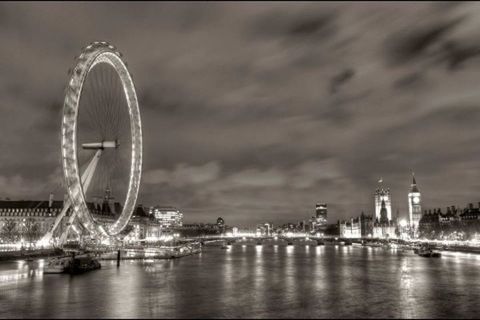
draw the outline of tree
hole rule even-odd
[[[18,239],[17,223],[13,220],[7,220],[4,224],[1,231],[1,238],[11,243],[16,242]]]
[[[25,225],[24,225],[22,234],[25,240],[30,243],[35,241],[39,239],[41,235],[40,232],[40,227],[38,223],[35,219],[31,218],[29,218],[25,221]]]

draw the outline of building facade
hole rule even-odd
[[[375,238],[387,239],[392,238],[396,238],[396,223],[390,218],[389,220],[388,213],[386,203],[383,199],[381,203],[380,215],[380,219],[376,219],[374,223],[373,232],[372,236]]]
[[[391,198],[390,190],[389,188],[385,188],[381,184],[380,187],[376,189],[374,197],[375,197],[375,219],[381,220],[381,216],[382,202],[386,203],[385,204],[385,207],[388,220],[392,220]],[[379,182],[381,183],[383,182],[382,178]]]
[[[22,240],[37,240],[48,231],[55,221],[57,215],[62,211],[63,205],[63,201],[22,201],[0,200],[0,242],[14,242]],[[58,232],[63,232],[65,227],[65,223],[59,225]]]
[[[53,197],[50,197],[49,201],[22,201],[0,200],[0,242],[15,242],[19,241],[34,242],[42,238],[52,227],[57,217],[62,212],[64,201],[53,201]],[[142,240],[148,237],[159,236],[159,225],[151,215],[149,215],[142,205],[138,205],[133,214],[128,225],[121,235],[132,239]],[[106,224],[115,222],[122,209],[121,204],[105,201],[101,203],[88,202],[87,205],[94,219],[100,223]],[[66,230],[66,224],[71,213],[69,208],[66,215],[62,220],[56,230],[54,236],[58,236]]]
[[[372,216],[370,215],[365,215],[363,211],[360,216],[361,230],[361,236],[366,238],[368,237],[372,237],[373,235],[374,222],[375,222]]]
[[[316,204],[316,214],[315,219],[317,224],[320,225],[326,225],[327,223],[328,214],[327,209],[327,204],[325,203],[319,203],[321,204]]]
[[[361,219],[357,217],[358,218],[352,218],[348,221],[343,221],[339,223],[340,237],[343,238],[362,238]]]
[[[176,228],[183,226],[183,215],[177,208],[173,207],[167,207],[155,206],[151,207],[149,213],[154,216],[154,217],[163,229]]]
[[[304,228],[303,232],[318,233],[316,232],[324,233],[327,227],[327,221],[328,217],[327,208],[327,204],[325,203],[317,203],[315,209],[315,214],[312,218],[308,220],[308,223],[304,222],[303,221]]]
[[[419,236],[426,239],[449,240],[480,240],[480,203],[478,203],[478,207],[475,207],[473,203],[469,203],[466,207],[462,209],[452,206],[446,208],[446,212],[442,212],[441,208],[425,210],[419,223]]]

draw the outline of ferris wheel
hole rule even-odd
[[[82,228],[87,230],[93,236],[114,236],[119,234],[127,225],[134,211],[140,185],[142,162],[142,129],[139,108],[133,80],[121,55],[115,47],[105,42],[94,42],[84,48],[77,60],[76,66],[71,70],[64,101],[61,135],[62,164],[65,184],[69,197],[51,229],[44,239],[49,241],[68,209],[72,208],[67,225],[60,238],[61,244],[66,239],[69,227],[73,227],[76,218]],[[95,218],[94,213],[100,210],[110,215],[109,224]],[[107,211],[104,204],[108,204]]]

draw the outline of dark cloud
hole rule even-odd
[[[381,175],[392,190],[394,210],[406,216],[410,170],[415,170],[426,208],[475,202],[480,186],[480,173],[475,141],[480,139],[478,101],[477,45],[480,9],[478,4],[384,3],[267,3],[115,3],[0,3],[0,111],[0,151],[0,198],[46,198],[52,190],[58,199],[63,197],[59,147],[62,104],[67,75],[82,47],[94,40],[107,40],[116,45],[123,54],[134,77],[141,107],[144,138],[144,171],[139,201],[145,205],[174,205],[183,209],[187,221],[213,221],[220,215],[230,224],[247,224],[265,221],[282,222],[306,219],[313,214],[315,202],[328,202],[331,221],[373,210],[372,194]]]
[[[412,27],[406,30],[403,30],[389,37],[387,44],[387,49],[389,61],[396,64],[400,64],[409,62],[413,60],[422,58],[427,52],[427,50],[437,43],[460,23],[464,19],[454,19],[456,20],[445,22],[439,22],[419,28]]]
[[[335,29],[332,22],[335,14],[329,13],[328,14],[324,14],[313,17],[304,17],[293,22],[291,26],[288,31],[292,36],[309,36],[316,35],[321,36],[332,35]]]
[[[330,83],[330,90],[332,93],[336,93],[340,86],[341,86],[347,82],[353,77],[355,73],[353,69],[349,68],[348,68],[335,75],[332,79]]]
[[[413,88],[418,87],[421,85],[422,79],[422,75],[418,72],[414,72],[412,73],[411,73],[401,77],[394,82],[394,87],[400,89],[409,89]]]
[[[443,47],[444,49],[444,57],[443,57],[446,61],[450,70],[454,70],[463,67],[466,62],[480,55],[480,48],[478,45],[474,44],[467,45],[450,41],[445,43]]]
[[[315,39],[322,40],[322,38],[333,36],[337,29],[335,23],[338,13],[332,6],[313,7],[305,4],[300,4],[294,7],[287,4],[279,4],[277,3],[253,16],[249,29],[252,35],[256,36],[281,38],[287,36],[289,40],[295,39],[299,40],[303,39],[307,39],[311,40]]]

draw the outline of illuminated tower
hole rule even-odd
[[[417,187],[416,181],[413,172],[412,175],[413,180],[411,186],[410,193],[409,191],[408,195],[409,215],[410,225],[418,229],[418,225],[422,215],[421,206],[421,195]]]
[[[392,220],[391,201],[390,191],[388,187],[386,190],[383,186],[383,179],[379,179],[380,187],[376,189],[375,194],[375,219],[377,219],[380,221],[381,217],[382,201],[386,202],[385,203],[385,209],[387,213],[387,217],[389,221]]]
[[[316,223],[321,226],[326,225],[327,223],[327,204],[323,203],[319,203],[321,204],[316,204]]]
[[[388,224],[390,219],[388,219],[388,213],[386,207],[385,201],[383,200],[382,199],[381,206],[380,214],[380,218],[379,220],[381,224]]]

